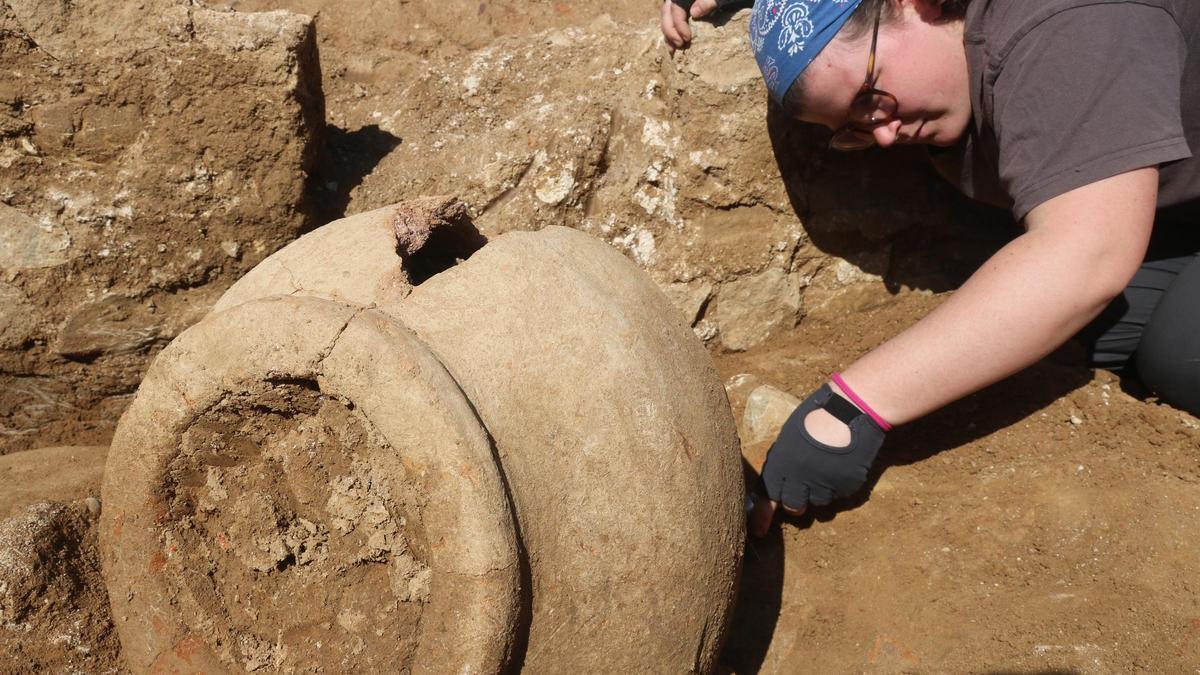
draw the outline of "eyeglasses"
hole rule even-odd
[[[835,132],[830,141],[831,148],[843,151],[853,151],[866,149],[875,144],[873,129],[879,125],[893,119],[898,109],[897,99],[890,93],[874,88],[875,80],[874,70],[878,32],[883,8],[886,3],[881,2],[875,18],[866,79],[851,103],[848,122]]]

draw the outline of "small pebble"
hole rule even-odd
[[[94,516],[98,516],[101,511],[101,503],[96,497],[87,497],[84,501],[87,510]]]

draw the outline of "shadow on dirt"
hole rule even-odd
[[[369,125],[350,131],[328,124],[325,129],[324,142],[317,167],[309,179],[308,196],[311,201],[313,214],[313,224],[309,231],[335,220],[345,217],[352,190],[356,187],[373,171],[380,161],[402,143],[402,139],[376,125]]]
[[[896,293],[904,287],[942,292],[957,287],[995,251],[1021,232],[1007,211],[977,203],[962,195],[937,175],[922,147],[874,148],[859,152],[844,152],[828,149],[829,130],[789,119],[777,104],[767,105],[767,126],[776,160],[793,210],[813,243],[822,252],[844,258],[866,272],[881,276],[889,292]]]
[[[994,385],[949,405],[921,419],[897,429],[889,434],[886,453],[879,465],[881,470],[891,465],[901,465],[923,460],[947,450],[957,448],[1008,427],[1034,414],[1091,381],[1091,372],[1082,361],[1082,348],[1070,343],[1050,357]]]
[[[953,450],[1015,424],[1031,416],[1091,381],[1091,372],[1083,362],[1083,350],[1078,344],[1069,343],[1057,352],[1024,370],[975,394],[966,397],[911,423],[891,431],[865,485],[856,496],[838,501],[828,506],[812,507],[802,516],[790,520],[796,527],[807,528],[815,521],[826,522],[834,520],[840,512],[856,509],[869,501],[876,484],[889,467],[906,465],[928,459],[944,451]]]

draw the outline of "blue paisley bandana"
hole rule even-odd
[[[768,89],[777,102],[781,102],[791,85],[833,38],[862,0],[756,0],[752,12],[749,29],[752,48]]]

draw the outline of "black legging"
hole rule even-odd
[[[1196,253],[1163,295],[1155,308],[1135,354],[1137,373],[1142,382],[1165,402],[1200,417],[1200,253]]]
[[[1078,337],[1087,347],[1093,366],[1135,376],[1162,401],[1200,417],[1200,219],[1183,222],[1168,216],[1157,221],[1146,259],[1124,291]]]

